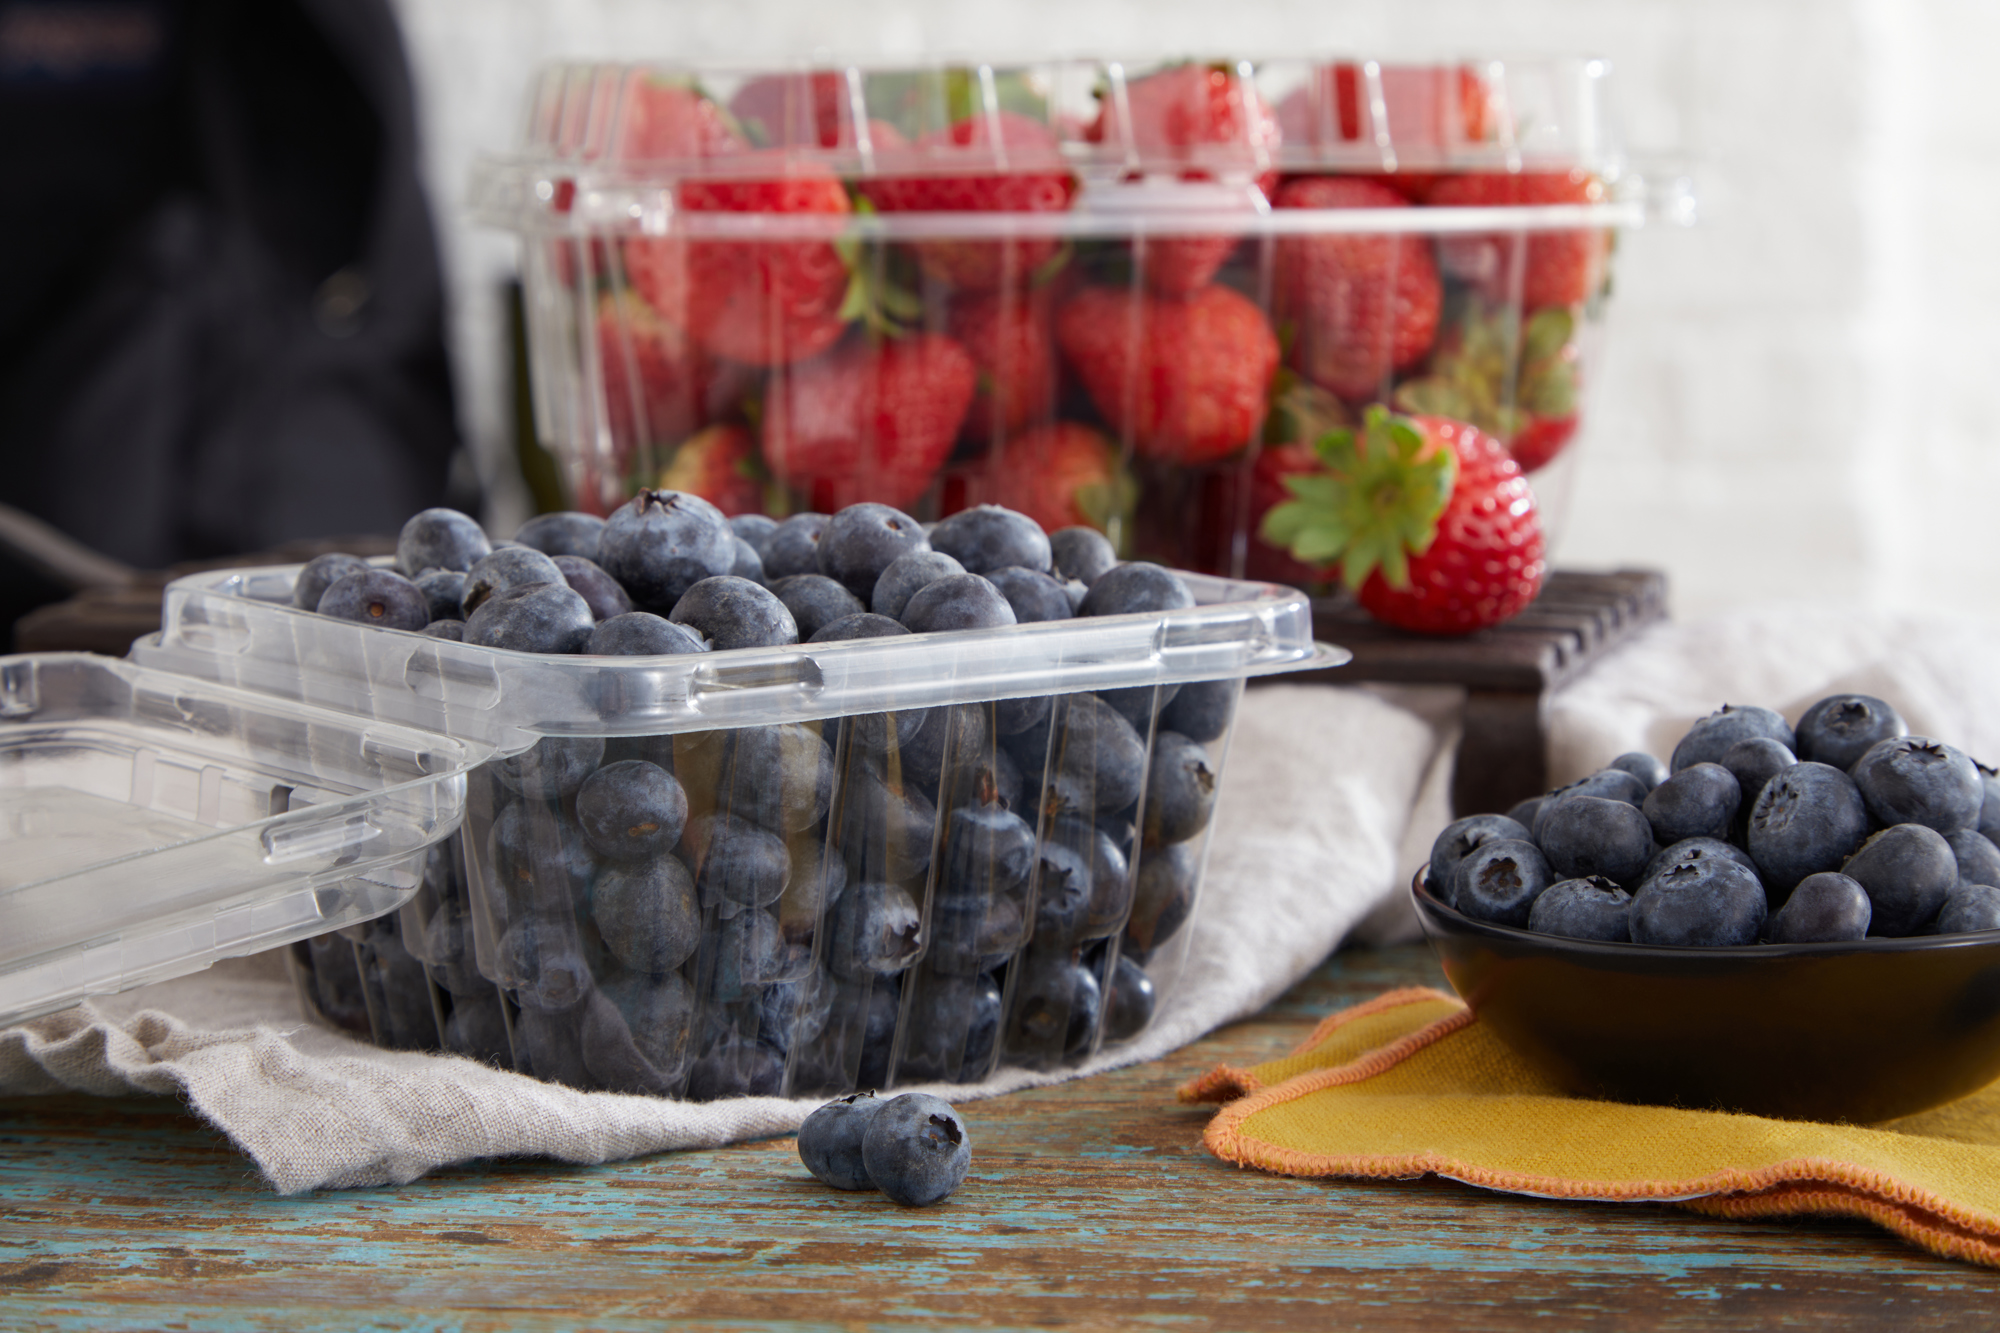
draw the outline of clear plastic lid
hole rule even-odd
[[[18,1022],[102,994],[199,970],[218,959],[259,951],[394,910],[416,892],[429,846],[455,831],[465,813],[466,775],[489,751],[450,738],[247,693],[88,653],[0,657],[0,1023]]]
[[[1182,573],[1197,605],[1172,612],[1079,618],[985,630],[659,657],[548,656],[473,646],[321,616],[289,604],[299,566],[203,572],[174,581],[165,592],[162,632],[134,644],[134,659],[194,676],[515,750],[543,735],[657,735],[1040,695],[1270,674],[1344,662],[1345,651],[1314,642],[1309,599],[1283,586]]]

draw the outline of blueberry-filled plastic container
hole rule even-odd
[[[491,749],[437,734],[234,689],[87,653],[0,656],[0,947],[0,1023],[19,1021],[105,994],[199,970],[218,959],[259,951],[396,911],[417,891],[430,847],[457,830],[465,809],[466,775]]]
[[[882,68],[723,69],[637,63],[557,65],[534,81],[518,148],[479,163],[470,188],[475,217],[518,236],[536,433],[561,463],[571,506],[606,513],[640,485],[696,491],[730,513],[830,510],[857,499],[881,500],[927,520],[984,502],[1028,512],[1050,529],[1083,522],[1104,529],[1128,558],[1303,586],[1325,576],[1257,536],[1263,512],[1287,497],[1284,478],[1312,466],[1310,442],[1376,403],[1461,419],[1498,436],[1530,476],[1552,523],[1599,360],[1616,233],[1655,220],[1692,220],[1684,181],[1637,171],[1618,146],[1606,100],[1607,64],[1583,58],[1401,64],[1348,55],[1152,64],[1104,60]]]
[[[1196,605],[1173,611],[1063,620],[982,630],[653,657],[547,656],[484,648],[318,616],[288,604],[296,567],[199,573],[169,585],[161,633],[134,646],[137,661],[493,746],[498,756],[469,775],[463,832],[428,858],[421,888],[397,916],[294,950],[302,989],[322,1016],[398,1046],[431,1015],[430,1046],[507,1059],[519,1070],[577,1086],[703,1098],[750,1092],[814,1095],[916,1082],[979,1080],[1000,1064],[1055,1067],[1142,1032],[1160,993],[1173,986],[1195,923],[1199,885],[1234,712],[1247,677],[1344,661],[1341,651],[1312,641],[1308,599],[1278,586],[1185,574]],[[663,813],[657,793],[670,783],[679,804]]]

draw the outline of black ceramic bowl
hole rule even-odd
[[[1482,1022],[1539,1071],[1577,1094],[1616,1100],[1735,1110],[1782,1118],[1871,1122],[1911,1114],[1961,1097],[2000,1077],[2000,931],[1829,944],[1685,948],[1587,942],[1502,926],[1468,917],[1430,895],[1421,871],[1412,889],[1418,916],[1447,977]]]

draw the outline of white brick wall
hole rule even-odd
[[[508,241],[468,229],[459,211],[472,154],[512,143],[529,72],[552,57],[656,58],[738,66],[829,56],[881,61],[925,56],[1171,55],[1351,50],[1391,56],[1597,54],[1611,59],[1617,119],[1634,157],[1693,161],[1706,217],[1696,230],[1648,229],[1622,239],[1610,337],[1573,474],[1557,559],[1576,566],[1646,563],[1668,569],[1682,616],[1776,598],[1857,598],[1903,608],[1944,606],[2000,615],[2000,544],[1987,499],[2000,484],[1993,359],[2000,350],[2000,116],[1994,115],[1988,54],[2000,45],[2000,10],[1965,0],[1422,0],[1368,4],[1191,0],[951,0],[399,0],[427,119],[430,171],[456,291],[455,336],[468,425],[489,461],[504,452],[498,324],[491,288],[513,259]]]

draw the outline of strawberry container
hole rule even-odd
[[[1307,585],[1321,576],[1258,538],[1261,514],[1287,495],[1284,476],[1310,465],[1309,442],[1375,403],[1466,420],[1497,435],[1544,489],[1578,427],[1601,333],[1616,231],[1645,222],[1648,192],[1607,140],[1600,101],[1604,65],[1584,60],[1417,65],[1303,59],[1137,68],[1115,62],[737,73],[630,65],[558,66],[533,85],[524,146],[478,166],[472,192],[475,215],[519,235],[536,431],[561,463],[573,506],[604,512],[644,484],[697,491],[730,513],[823,510],[870,498],[929,519],[978,502],[1004,503],[1055,527],[1084,522],[1108,532],[1126,554],[1213,573]]]
[[[399,913],[294,947],[294,974],[309,1010],[382,1044],[459,1050],[572,1085],[704,1098],[751,1091],[816,1095],[897,1083],[979,1080],[998,1064],[1055,1067],[1136,1035],[1184,960],[1234,707],[1247,677],[1343,661],[1312,638],[1308,601],[1288,588],[1184,574],[1194,604],[1179,610],[1058,620],[996,629],[650,657],[546,656],[480,647],[333,619],[289,604],[298,566],[197,573],[168,586],[161,633],[134,646],[135,660],[228,687],[486,746],[496,757],[468,775],[462,834],[428,853],[418,889]],[[607,817],[632,790],[650,800],[670,788],[675,801]]]
[[[435,734],[230,688],[163,670],[86,654],[31,654],[0,658],[0,835],[7,843],[7,867],[0,890],[0,1025],[48,1013],[87,998],[194,972],[219,959],[267,949],[393,912],[416,893],[430,848],[455,832],[464,813],[468,771],[491,751]],[[342,992],[331,978],[328,992],[337,1009]]]

